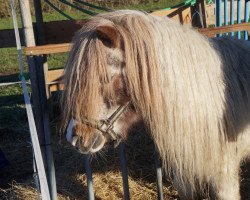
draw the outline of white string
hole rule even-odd
[[[16,81],[18,82],[10,82],[0,83],[0,87],[13,85],[16,84],[21,84],[21,81]]]

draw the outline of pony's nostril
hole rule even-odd
[[[72,139],[71,144],[74,146],[76,146],[77,142],[78,142],[79,138],[78,136],[74,136]]]
[[[92,146],[92,149],[96,149],[97,148],[101,145],[103,141],[100,134],[97,134],[97,135]]]

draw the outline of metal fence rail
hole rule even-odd
[[[224,0],[224,2],[221,1],[223,0],[217,0],[215,1],[216,5],[216,26],[218,27],[223,25],[228,25],[229,23],[229,21],[231,26],[232,25],[236,23],[247,22],[249,21],[249,0],[237,0],[237,5],[236,3],[237,8],[235,8],[235,2],[234,0],[230,0],[230,2],[227,1],[229,0]],[[239,39],[249,40],[248,39],[248,35],[247,31],[244,31],[244,34],[241,34],[241,31],[237,31],[236,37]],[[234,36],[234,32],[231,32],[230,35],[233,36]],[[222,6],[224,3],[224,8],[222,12]],[[224,19],[223,21],[222,17],[224,13]],[[235,11],[236,13],[236,20],[235,17]],[[230,22],[229,20],[229,14],[230,15]],[[230,8],[227,7],[229,6]],[[243,14],[244,11],[244,16]]]

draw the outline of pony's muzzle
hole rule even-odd
[[[68,142],[72,144],[78,150],[82,153],[86,154],[87,153],[94,153],[98,151],[103,147],[107,140],[106,139],[101,132],[91,132],[90,137],[85,142],[84,140],[81,136],[80,138],[75,131],[74,127],[76,126],[76,121],[73,119],[71,119],[68,125],[67,130],[66,138]]]

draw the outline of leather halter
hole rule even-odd
[[[113,141],[116,141],[117,146],[121,140],[121,136],[113,130],[114,128],[114,124],[120,116],[125,110],[128,107],[129,103],[128,101],[126,104],[119,107],[108,119],[102,120],[95,120],[83,119],[83,123],[84,123],[87,125],[100,131],[104,134],[109,136]]]

